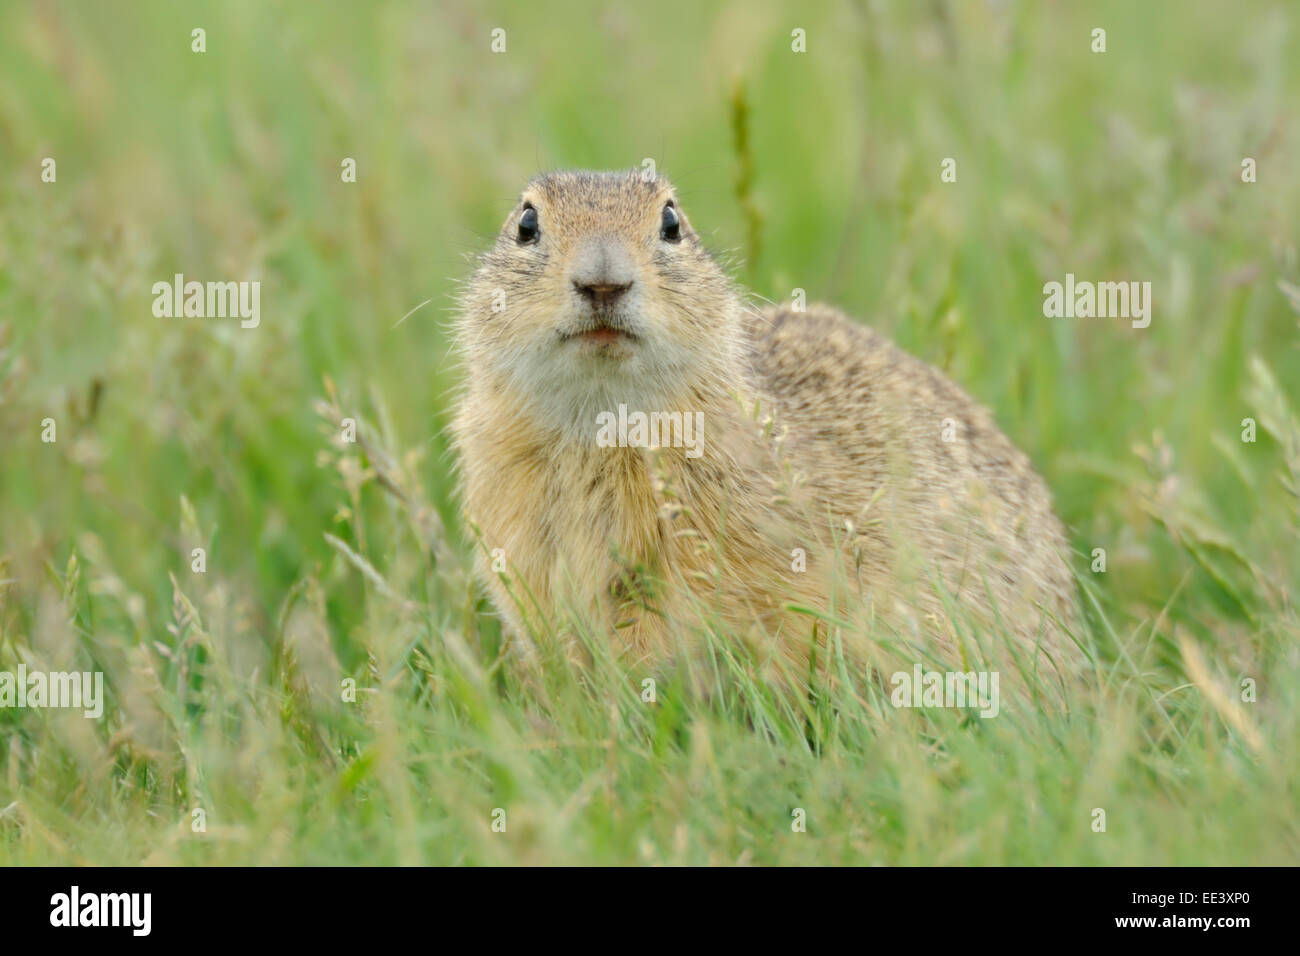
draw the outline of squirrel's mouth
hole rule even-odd
[[[627,341],[632,342],[637,340],[638,336],[621,323],[611,319],[597,317],[578,328],[561,334],[562,341],[577,341],[602,346],[607,346]]]

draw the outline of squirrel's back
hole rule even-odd
[[[930,565],[941,573],[943,589],[959,602],[994,603],[1031,629],[1049,623],[1024,606],[1026,594],[1044,603],[1048,612],[1067,624],[1074,616],[1076,586],[1065,560],[1069,548],[1047,489],[1027,457],[1000,430],[988,411],[934,367],[898,348],[890,340],[829,307],[816,304],[801,312],[782,304],[751,313],[747,326],[752,366],[776,419],[789,430],[783,448],[816,499],[836,521],[848,520],[873,546],[863,550],[882,575],[903,564]]]

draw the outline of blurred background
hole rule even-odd
[[[1294,409],[1300,401],[1300,127],[1300,6],[1281,0],[862,2],[587,3],[7,2],[0,9],[0,666],[40,640],[42,621],[71,618],[91,657],[175,644],[175,577],[190,579],[190,546],[201,540],[228,628],[270,648],[283,639],[292,594],[319,592],[315,623],[345,670],[364,662],[367,582],[327,532],[386,575],[401,558],[400,537],[364,539],[357,516],[392,504],[362,493],[379,454],[357,458],[350,478],[333,443],[339,411],[368,423],[431,509],[420,516],[454,565],[469,552],[458,523],[446,429],[459,376],[449,334],[454,292],[533,174],[558,167],[630,168],[649,158],[677,184],[692,221],[756,296],[782,301],[796,288],[841,307],[947,372],[986,405],[1045,475],[1087,575],[1094,547],[1107,550],[1107,574],[1090,576],[1117,630],[1176,653],[1167,620],[1222,650],[1229,673],[1294,653],[1294,588],[1300,578]],[[1151,281],[1154,313],[1146,330],[1119,319],[1045,319],[1043,283],[1077,279]],[[190,280],[261,281],[261,326],[244,330],[235,318],[155,318],[151,286],[178,273]],[[1259,422],[1257,443],[1240,440],[1246,417]],[[957,182],[941,182],[941,161],[956,159]],[[41,442],[43,419],[56,419],[57,443]],[[356,159],[356,183],[340,181],[343,159]],[[1257,161],[1257,182],[1241,181],[1243,158]],[[57,181],[41,181],[45,157],[57,161]],[[1093,53],[1093,29],[1106,30],[1106,52]],[[794,29],[806,31],[806,53],[792,52]],[[192,52],[194,28],[204,29],[206,52]],[[456,589],[427,600],[473,601]]]

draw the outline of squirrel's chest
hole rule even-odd
[[[664,546],[659,503],[639,449],[580,449],[565,455],[552,450],[548,457],[519,459],[477,476],[469,504],[489,550],[501,548],[501,556],[536,596],[558,601],[577,599],[585,605],[604,600],[623,578],[657,566]]]

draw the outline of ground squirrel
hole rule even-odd
[[[509,631],[518,636],[564,633],[564,621],[586,619],[631,663],[672,659],[709,628],[807,674],[810,644],[832,624],[853,657],[872,660],[871,648],[888,645],[968,661],[971,635],[979,646],[1008,645],[1019,664],[1058,672],[1078,658],[1066,632],[1075,612],[1075,586],[1064,557],[1068,548],[1043,482],[986,411],[938,371],[829,307],[751,307],[695,233],[669,181],[632,172],[554,172],[531,181],[463,291],[457,336],[468,376],[454,427],[467,521],[480,538],[480,572]]]

